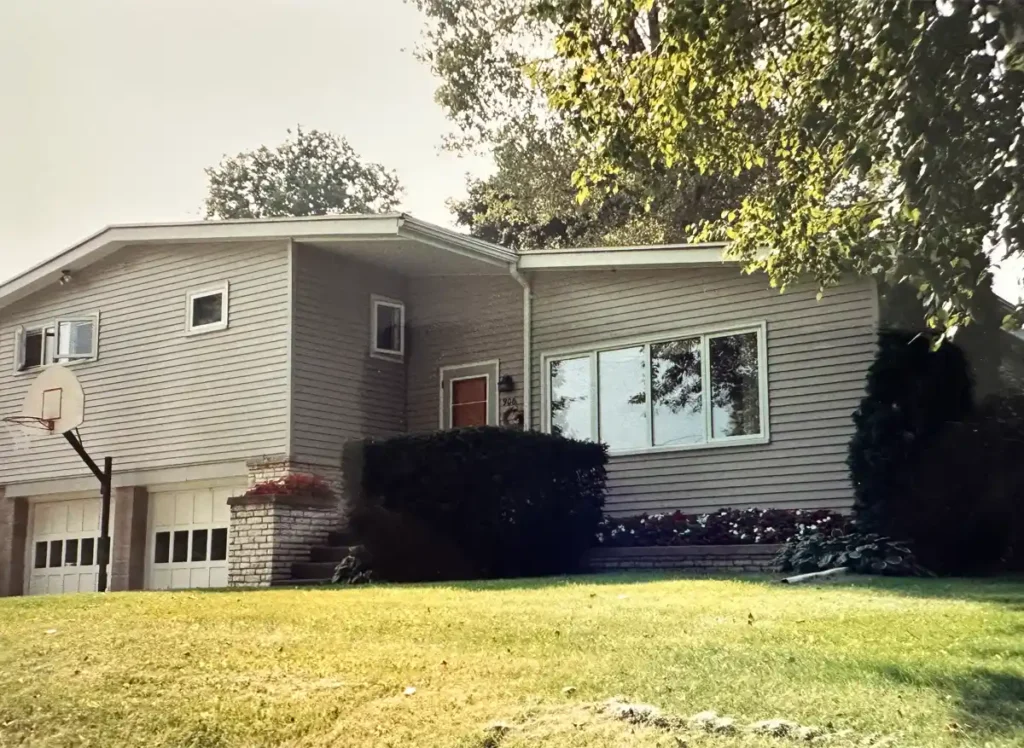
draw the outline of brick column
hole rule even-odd
[[[145,486],[128,486],[114,489],[114,494],[112,498],[114,523],[112,529],[113,550],[110,577],[110,591],[140,590],[144,587],[148,506],[148,492]]]
[[[4,488],[0,485],[0,597],[23,595],[24,565],[28,523],[28,503],[25,497],[4,498]]]
[[[325,541],[328,533],[340,524],[337,500],[299,496],[260,495],[235,497],[228,500],[231,512],[228,559],[229,563],[228,586],[264,586],[287,581],[291,578],[291,564],[297,561],[308,561],[311,547]]]

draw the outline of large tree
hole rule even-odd
[[[534,25],[557,29],[552,55],[524,53],[523,58],[581,155],[574,182],[582,195],[611,194],[638,168],[753,177],[739,206],[699,222],[699,237],[731,240],[734,252],[783,287],[809,275],[825,286],[850,270],[916,289],[930,326],[952,333],[969,321],[991,283],[991,258],[1021,256],[1024,243],[1024,5],[1017,0],[661,0],[540,0],[529,5]]]
[[[205,203],[207,219],[227,219],[385,212],[395,208],[402,193],[396,175],[379,164],[363,162],[344,138],[330,133],[299,128],[274,150],[265,146],[224,158],[217,166],[206,169],[210,189]]]
[[[489,149],[498,167],[492,177],[468,180],[468,198],[450,203],[457,221],[478,237],[523,249],[544,247],[667,243],[687,240],[691,223],[737,206],[752,175],[702,175],[695,169],[666,169],[658,165],[636,165],[617,183],[614,193],[596,194],[582,199],[572,177],[584,154],[561,114],[551,109],[544,93],[529,79],[528,66],[536,55],[553,46],[558,29],[543,12],[543,0],[414,0],[429,18],[421,54],[441,80],[436,98],[449,115],[457,131],[447,142],[455,150]]]

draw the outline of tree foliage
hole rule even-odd
[[[379,164],[363,162],[344,138],[330,133],[297,127],[294,135],[272,150],[265,146],[225,158],[217,166],[206,169],[210,189],[205,203],[207,219],[228,219],[386,212],[396,207],[402,192],[396,175]]]
[[[608,0],[599,4],[577,0],[548,0],[530,5],[537,21],[558,28],[552,56],[531,58],[532,74],[582,154],[575,182],[583,197],[612,193],[639,168],[751,177],[739,206],[699,222],[699,237],[732,240],[734,252],[783,288],[808,274],[827,286],[849,270],[913,286],[921,296],[928,325],[952,333],[971,320],[975,290],[989,282],[991,250],[1005,257],[1021,255],[1024,238],[1024,41],[1024,6],[1014,0]]]
[[[558,30],[545,11],[543,0],[414,0],[429,20],[421,54],[441,80],[436,97],[455,125],[458,133],[447,140],[452,149],[490,149],[498,168],[492,177],[468,181],[468,198],[450,203],[458,222],[480,238],[523,249],[549,247],[673,243],[688,239],[687,227],[703,218],[737,207],[751,175],[702,175],[693,169],[667,169],[660,165],[638,165],[617,184],[615,191],[581,200],[572,177],[584,155],[561,113],[551,109],[544,92],[529,80],[528,66],[553,46]]]

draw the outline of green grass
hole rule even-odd
[[[889,737],[892,746],[1024,746],[1024,581],[873,581],[823,587],[785,587],[759,582],[626,575],[433,586],[114,594],[0,600],[0,745],[293,746],[489,746],[485,725],[496,719],[514,725],[500,746],[682,746],[717,748],[795,745],[779,738],[685,734],[628,725],[603,716],[591,706],[618,694],[684,716],[709,708],[743,722],[779,717],[831,729],[829,745],[862,746]]]

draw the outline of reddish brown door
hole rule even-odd
[[[453,428],[487,425],[487,378],[483,376],[452,381],[451,410],[451,424]]]

